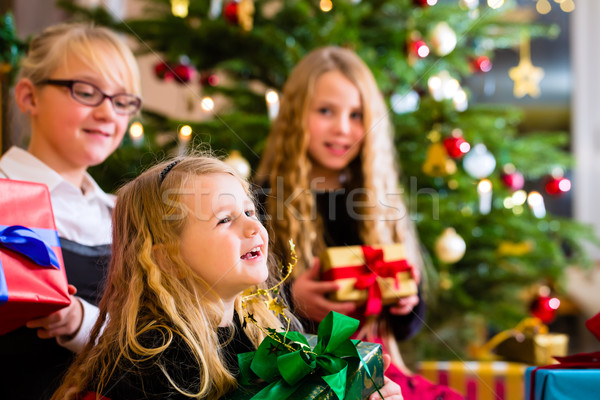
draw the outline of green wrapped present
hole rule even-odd
[[[383,358],[381,345],[349,339],[358,327],[360,321],[331,311],[319,325],[318,335],[303,335],[297,332],[280,332],[270,331],[270,335],[264,339],[256,351],[238,355],[240,370],[240,387],[223,398],[223,400],[259,400],[314,399],[324,400],[365,399],[383,386]]]

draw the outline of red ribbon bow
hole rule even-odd
[[[397,273],[409,270],[411,269],[409,265],[405,259],[385,262],[384,257],[384,253],[382,249],[375,249],[369,246],[361,246],[364,256],[366,271],[356,277],[355,288],[361,290],[368,290],[365,314],[366,316],[377,315],[382,311],[382,292],[377,277],[393,277],[395,282],[396,288],[398,284]]]

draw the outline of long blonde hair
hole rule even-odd
[[[134,363],[140,359],[156,359],[160,364],[159,356],[171,343],[176,334],[187,343],[198,363],[199,372],[197,391],[192,393],[177,386],[172,378],[165,374],[178,391],[190,397],[219,398],[236,386],[236,380],[227,369],[222,358],[217,328],[223,317],[223,308],[216,294],[183,260],[180,253],[179,236],[186,220],[182,216],[181,195],[186,184],[195,177],[213,173],[226,173],[238,178],[249,196],[248,183],[230,167],[218,159],[204,156],[189,156],[183,158],[165,174],[161,174],[171,162],[164,162],[148,170],[119,190],[113,217],[113,239],[112,256],[106,290],[100,304],[100,316],[93,329],[90,341],[71,367],[62,385],[52,399],[76,399],[77,395],[89,389],[101,394],[122,363]],[[261,327],[281,328],[281,324],[264,303],[258,302],[248,306]],[[139,341],[140,334],[156,329],[164,339],[157,347],[147,347]],[[245,333],[256,346],[265,336],[258,327],[248,323]],[[243,315],[239,295],[234,304],[239,316]],[[271,273],[271,279],[280,279],[277,273]]]
[[[312,165],[308,152],[309,132],[306,125],[306,116],[317,79],[323,74],[330,71],[339,71],[355,85],[361,95],[365,136],[360,153],[350,165],[351,186],[364,189],[358,201],[368,205],[357,209],[360,216],[357,221],[361,240],[368,245],[400,242],[404,243],[408,259],[418,267],[423,265],[415,230],[399,188],[398,169],[392,138],[392,128],[385,103],[370,69],[352,50],[331,46],[314,50],[306,55],[293,70],[283,88],[278,116],[273,122],[262,159],[256,174],[257,183],[270,186],[271,191],[265,202],[271,230],[276,246],[292,238],[303,255],[303,268],[309,268],[313,258],[326,248],[322,232],[323,221],[316,211],[309,180]],[[276,252],[282,257],[285,253],[279,247]]]

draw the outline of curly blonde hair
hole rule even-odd
[[[155,358],[160,363],[160,354],[168,348],[176,334],[189,346],[198,364],[200,374],[198,378],[198,392],[192,393],[178,386],[161,366],[167,378],[179,392],[191,398],[218,398],[237,386],[236,380],[227,369],[221,354],[217,328],[223,317],[223,307],[216,293],[183,261],[180,251],[180,235],[186,219],[182,217],[181,195],[189,181],[198,176],[215,173],[225,173],[237,177],[250,197],[248,183],[226,164],[215,158],[203,156],[180,157],[174,167],[171,161],[162,163],[148,170],[119,190],[113,217],[113,239],[112,256],[106,290],[100,304],[100,316],[93,329],[90,341],[71,367],[62,385],[52,399],[76,399],[79,394],[89,389],[101,395],[120,365]],[[253,313],[260,327],[281,328],[281,323],[262,301],[248,305],[248,312]],[[157,346],[147,347],[139,340],[141,335],[155,329],[164,340]],[[248,324],[244,331],[256,347],[265,336],[256,325]],[[239,296],[234,303],[239,316],[243,315]],[[272,269],[270,280],[277,280],[280,276]],[[169,164],[168,173],[161,174]]]
[[[355,204],[365,204],[357,209],[359,234],[365,245],[403,242],[408,258],[415,266],[421,268],[423,263],[414,226],[410,218],[400,190],[398,171],[392,137],[392,127],[383,97],[369,68],[353,51],[339,47],[329,46],[314,50],[306,55],[293,70],[283,88],[278,116],[273,123],[255,179],[258,184],[270,187],[271,192],[265,203],[271,231],[276,246],[292,238],[302,253],[302,269],[296,269],[301,272],[312,264],[312,258],[319,255],[325,248],[323,234],[323,221],[316,211],[309,180],[311,175],[311,160],[308,154],[309,133],[305,118],[319,76],[330,71],[339,71],[356,86],[362,99],[365,136],[359,155],[349,166],[351,179],[350,186],[363,189]],[[283,257],[283,249],[277,247],[276,252]]]

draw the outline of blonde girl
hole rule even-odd
[[[139,70],[132,52],[120,38],[108,29],[81,24],[62,24],[48,27],[31,41],[27,55],[22,61],[14,94],[19,111],[26,117],[31,136],[26,150],[14,147],[0,158],[0,177],[46,184],[49,189],[68,279],[73,293],[77,291],[69,307],[44,317],[27,322],[27,326],[0,337],[0,359],[10,367],[0,375],[0,399],[47,399],[54,392],[73,357],[72,351],[81,350],[98,315],[96,304],[102,293],[102,284],[110,256],[111,220],[114,197],[103,192],[85,170],[104,161],[120,144],[131,118],[141,107]]]
[[[256,216],[248,185],[233,169],[217,159],[206,157],[187,157],[155,166],[119,190],[114,219],[113,256],[105,294],[101,302],[100,318],[94,328],[91,341],[79,356],[53,399],[75,399],[84,394],[86,399],[98,398],[102,395],[113,400],[138,398],[151,399],[217,399],[236,387],[237,353],[254,350],[265,335],[253,323],[242,328],[241,292],[252,286],[262,286],[269,275],[268,256],[268,234]],[[248,306],[260,326],[282,328],[279,321],[262,301]],[[269,276],[276,280],[281,277],[275,272]]]
[[[350,50],[337,47],[326,47],[312,51],[294,68],[283,89],[279,114],[273,124],[256,177],[257,182],[267,189],[266,210],[276,243],[287,237],[292,238],[305,255],[302,266],[296,270],[305,275],[315,272],[314,260],[329,245],[403,243],[409,260],[418,276],[422,263],[417,237],[399,188],[391,128],[384,101],[371,72],[358,56]],[[352,194],[352,204],[343,204],[351,221],[336,221],[350,226],[351,239],[360,243],[335,243],[337,238],[327,238],[332,232],[325,232],[332,215],[321,215],[314,193],[336,192],[340,198]],[[353,305],[324,302],[313,306],[306,304],[311,296],[299,299],[292,288],[292,295],[302,302],[295,307],[301,315],[319,321],[324,317],[330,308],[346,313],[354,311]],[[406,314],[406,310],[417,304],[418,299],[410,298],[410,306],[397,305],[397,314]],[[335,285],[321,282],[324,289],[335,290]],[[324,301],[322,291],[319,298]]]
[[[417,280],[423,265],[416,233],[404,202],[398,174],[388,110],[371,72],[362,60],[351,50],[331,46],[312,50],[296,65],[283,88],[278,116],[273,123],[256,176],[257,183],[263,187],[266,216],[275,244],[274,252],[281,257],[286,253],[277,245],[291,237],[304,256],[290,290],[295,314],[305,318],[309,330],[331,310],[355,316],[362,315],[353,303],[328,301],[326,294],[337,289],[335,282],[318,282],[319,266],[317,257],[329,246],[366,245],[402,243]],[[396,342],[414,335],[423,324],[424,304],[417,294],[399,300],[378,319],[376,332],[369,332],[368,339],[382,341],[398,367],[403,366]],[[406,399],[409,384],[405,373],[398,368],[390,368],[389,372],[401,386]]]

